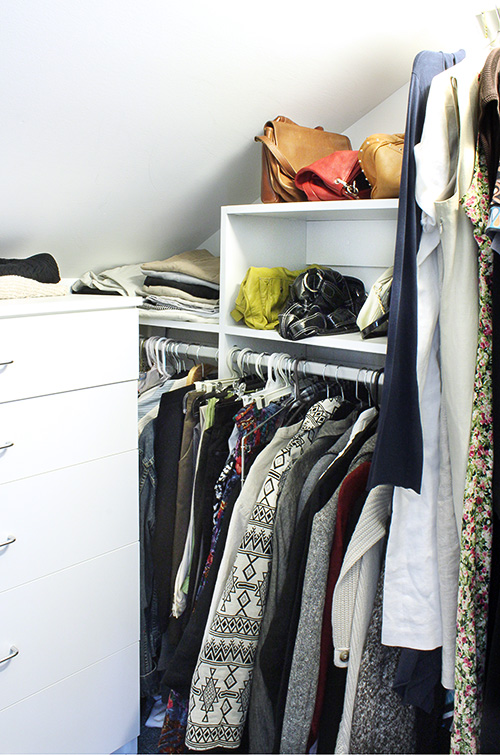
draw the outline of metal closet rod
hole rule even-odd
[[[383,385],[383,371],[364,368],[349,367],[327,362],[321,362],[300,357],[295,357],[282,353],[269,354],[264,352],[256,352],[249,349],[239,349],[233,348],[228,354],[228,360],[230,369],[234,370],[234,360],[237,364],[236,371],[240,366],[243,372],[250,367],[254,368],[255,372],[259,371],[260,367],[267,367],[270,357],[283,357],[285,369],[294,370],[297,375],[316,375],[325,379],[346,380],[369,385],[375,384],[379,387]]]
[[[346,380],[370,385],[374,383],[379,386],[383,386],[383,373],[379,370],[364,368],[349,367],[328,362],[321,362],[300,357],[293,357],[288,354],[280,352],[268,353],[254,351],[248,348],[235,348],[230,349],[228,356],[228,367],[233,372],[247,373],[251,367],[256,374],[261,367],[267,367],[271,356],[275,358],[282,357],[285,369],[294,370],[296,375],[316,375],[325,379]],[[153,336],[142,341],[142,347],[148,341],[152,344],[156,343],[158,349],[166,349],[167,353],[175,357],[192,359],[196,361],[200,359],[209,359],[217,363],[219,355],[219,348],[178,341],[164,337]]]
[[[141,340],[141,347],[154,358],[158,351],[164,351],[167,356],[180,359],[187,358],[191,359],[195,361],[202,360],[210,360],[218,364],[219,352],[218,348],[204,345],[183,342],[161,336],[152,336]]]

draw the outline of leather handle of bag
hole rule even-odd
[[[290,163],[287,159],[272,141],[266,136],[262,135],[263,136],[256,136],[255,139],[256,141],[260,141],[267,146],[270,151],[278,161],[280,165],[287,175],[293,180],[295,179],[296,172],[293,168]]]

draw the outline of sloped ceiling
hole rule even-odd
[[[304,125],[318,125],[341,133],[408,81],[414,56],[421,49],[449,50],[484,44],[475,15],[482,9],[465,0],[429,0],[408,4],[319,0],[309,4],[280,0],[267,4],[227,0],[170,2],[163,0],[2,0],[0,7],[0,139],[1,151],[0,256],[22,256],[44,250],[53,253],[64,276],[77,276],[85,271],[161,257],[200,245],[218,229],[220,205],[256,201],[260,190],[260,147],[252,141],[267,120],[281,113]]]

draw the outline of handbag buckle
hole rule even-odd
[[[359,193],[359,190],[354,186],[350,185],[346,182],[340,178],[336,178],[334,182],[335,184],[339,184],[343,186],[347,194],[348,194],[354,197],[358,197]]]

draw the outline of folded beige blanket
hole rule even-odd
[[[57,283],[42,283],[33,279],[15,275],[0,276],[0,299],[9,299],[52,296],[63,296],[69,293],[67,285],[61,282]]]
[[[144,263],[140,266],[143,271],[173,272],[178,272],[186,274],[198,279],[215,283],[220,283],[220,260],[205,249],[198,249],[180,253],[172,256],[164,260]]]

